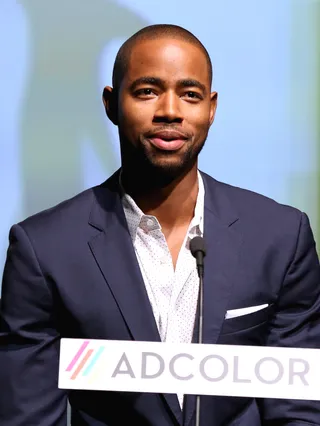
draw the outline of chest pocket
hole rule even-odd
[[[264,325],[266,326],[269,320],[273,314],[274,305],[272,304],[268,306],[255,312],[235,317],[227,319],[225,319],[221,331],[220,336],[225,335],[231,334],[243,331],[249,331]]]

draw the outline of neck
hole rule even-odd
[[[142,211],[146,214],[155,216],[158,220],[164,230],[175,228],[189,224],[194,215],[194,211],[197,199],[198,191],[198,186],[197,165],[195,164],[192,168],[183,175],[176,179],[172,180],[169,184],[164,187],[155,187],[151,188],[149,183],[144,184],[135,173],[128,173],[126,169],[122,169],[122,179],[125,190],[131,196]]]

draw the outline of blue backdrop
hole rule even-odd
[[[1,183],[0,234],[0,274],[5,259],[9,229],[12,224],[37,211],[49,207],[87,187],[104,181],[120,164],[117,131],[105,117],[101,97],[102,88],[111,82],[111,73],[115,55],[122,42],[141,27],[155,23],[175,23],[192,31],[207,47],[214,65],[214,89],[220,93],[216,119],[200,159],[200,168],[220,180],[257,191],[282,202],[297,206],[309,214],[314,230],[317,235],[319,166],[317,121],[319,112],[318,82],[319,66],[318,1],[298,0],[196,0],[160,0],[80,0],[0,0],[0,179]]]

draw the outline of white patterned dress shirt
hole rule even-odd
[[[174,268],[170,252],[159,222],[155,216],[145,215],[130,196],[123,192],[122,197],[122,203],[129,230],[154,316],[162,342],[190,343],[192,339],[197,306],[199,283],[195,260],[189,249],[189,241],[196,236],[203,236],[204,196],[204,186],[200,172],[198,172],[198,183],[199,187],[194,216],[190,224],[176,262],[176,268]],[[183,395],[178,395],[181,407],[183,400]]]

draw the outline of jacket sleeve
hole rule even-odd
[[[56,325],[56,317],[58,313],[54,311],[53,296],[48,281],[43,274],[30,240],[21,225],[15,225],[11,228],[9,238],[10,242],[3,276],[0,318],[0,424],[7,426],[24,426],[28,425],[41,426],[67,426],[67,392],[58,388],[58,374],[60,337]]]
[[[307,348],[320,348],[320,268],[314,240],[307,216],[302,212],[296,240],[295,254],[287,270],[279,296],[275,315],[271,321],[266,346]],[[258,401],[263,425],[278,426],[286,425],[295,426],[320,425],[320,401],[315,401],[262,399]]]

